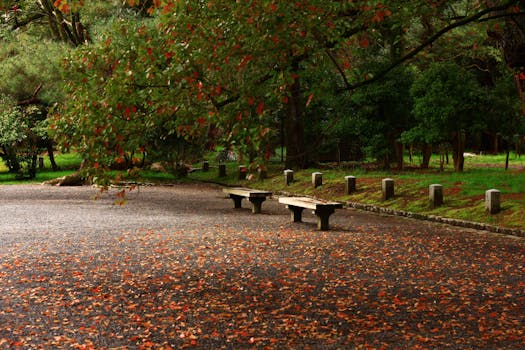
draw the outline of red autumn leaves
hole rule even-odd
[[[392,227],[388,233],[371,225],[353,227],[348,231],[323,232],[282,229],[274,231],[262,229],[246,230],[217,225],[212,228],[201,230],[142,231],[107,237],[94,252],[89,238],[75,244],[76,254],[67,254],[63,242],[59,245],[14,247],[3,254],[0,272],[2,303],[0,314],[0,343],[15,348],[34,346],[75,349],[93,349],[125,346],[140,349],[223,348],[301,348],[313,346],[377,348],[519,348],[523,343],[523,305],[525,298],[520,267],[525,263],[525,247],[521,241],[466,233],[425,231],[411,228],[409,234]]]

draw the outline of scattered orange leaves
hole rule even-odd
[[[337,348],[441,348],[522,348],[525,331],[522,306],[525,301],[521,267],[525,264],[525,244],[520,241],[500,239],[496,237],[440,233],[424,228],[407,232],[396,227],[354,226],[348,231],[321,232],[287,228],[243,230],[219,224],[214,227],[195,230],[157,232],[146,230],[107,237],[95,242],[88,237],[81,242],[57,242],[45,249],[30,245],[3,250],[0,268],[0,347],[17,348],[98,349],[103,347],[149,349],[218,348],[302,348],[316,345]]]

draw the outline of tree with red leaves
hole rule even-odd
[[[102,154],[98,148],[107,144],[112,155],[106,159],[113,161],[124,154],[134,154],[140,146],[153,148],[149,132],[133,135],[125,130],[143,129],[145,119],[152,125],[163,125],[165,134],[189,141],[202,140],[212,132],[229,145],[237,145],[248,154],[263,154],[276,117],[282,118],[287,149],[286,166],[301,167],[308,165],[304,136],[305,112],[310,102],[322,94],[322,85],[306,80],[315,70],[331,75],[338,74],[341,90],[352,90],[379,80],[399,65],[407,62],[453,29],[475,22],[497,19],[494,13],[513,9],[519,1],[495,1],[491,3],[466,1],[419,3],[404,1],[356,1],[348,2],[317,0],[287,2],[269,1],[154,1],[149,13],[153,18],[149,24],[135,27],[124,24],[94,50],[81,50],[69,74],[81,70],[83,74],[72,88],[72,94],[56,124],[58,131],[70,130],[69,139],[93,156]],[[361,72],[356,62],[357,52],[364,53],[377,42],[398,44],[400,48],[388,64],[374,72]],[[424,18],[439,18],[439,22],[424,35],[403,45],[399,44],[413,21],[419,22]],[[80,110],[86,115],[86,124],[76,122],[59,126]],[[114,44],[131,35],[129,49],[118,52]],[[124,139],[136,149],[124,149],[115,134],[127,133]],[[134,106],[146,118],[132,118],[126,111]],[[395,36],[388,41],[383,36],[388,26],[398,29],[388,33]],[[113,135],[112,140],[96,141],[98,135]],[[110,118],[106,111],[117,111],[122,118]],[[98,81],[93,80],[93,89],[88,91],[95,67]],[[88,100],[78,96],[94,96]],[[111,132],[96,132],[102,128]],[[128,3],[135,5],[140,2],[136,0]],[[139,119],[140,124],[130,125]],[[128,123],[121,126],[121,119]],[[90,144],[82,143],[87,138]]]

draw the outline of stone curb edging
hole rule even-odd
[[[466,228],[486,231],[500,234],[509,235],[520,237],[525,237],[525,230],[517,229],[505,228],[493,225],[457,219],[448,218],[435,215],[429,215],[391,209],[374,205],[366,204],[355,202],[345,201],[347,202],[343,202],[346,208],[351,208],[376,213],[410,218],[420,220],[446,224]],[[283,192],[277,192],[276,195],[282,195],[293,196],[293,193]]]
[[[483,230],[491,232],[521,237],[525,237],[525,230],[506,228],[493,225],[457,219],[448,218],[435,215],[429,215],[391,209],[372,205],[353,202],[345,202],[346,206],[351,208],[378,213],[411,218],[415,219],[428,221],[447,224],[455,226],[479,230]]]

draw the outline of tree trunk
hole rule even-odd
[[[506,152],[505,168],[505,170],[508,170],[509,166],[509,159],[510,151],[509,147],[507,147]]]
[[[394,156],[395,154],[396,168],[398,170],[403,170],[404,168],[404,159],[405,145],[402,143],[394,139],[393,143],[394,151],[395,151]]]
[[[37,154],[33,154],[31,157],[31,163],[29,164],[28,175],[30,179],[34,179],[36,177],[37,167]]]
[[[498,134],[494,133],[493,146],[492,154],[496,155],[497,154],[499,153],[499,139]]]
[[[454,169],[456,172],[460,172],[464,170],[464,158],[465,140],[465,136],[463,131],[458,131],[453,133],[452,139],[453,151],[453,155]]]
[[[57,171],[58,169],[58,165],[57,165],[55,160],[53,146],[53,142],[50,140],[46,140],[46,147],[49,158],[53,171]]]
[[[390,155],[391,154],[387,153],[383,156],[383,170],[389,170],[391,167],[390,163],[391,163]]]
[[[52,0],[43,0],[38,2],[41,11],[45,13],[51,33],[56,40],[72,44],[75,46],[79,46],[90,40],[88,32],[83,26],[80,20],[80,13],[76,10],[71,9],[67,15],[55,7]],[[68,18],[64,18],[65,14]]]
[[[432,153],[432,145],[430,144],[423,144],[422,149],[422,153],[423,157],[421,165],[421,168],[426,169],[427,169],[429,168],[429,164]]]
[[[284,123],[285,131],[285,135],[286,157],[285,164],[287,168],[303,168],[307,166],[307,162],[306,151],[304,141],[304,99],[303,99],[299,77],[296,77],[292,85],[289,86],[289,94],[286,106],[286,115]]]
[[[443,143],[442,145],[441,143],[439,147],[440,151],[440,172],[442,172],[444,171],[445,155],[445,151]]]

